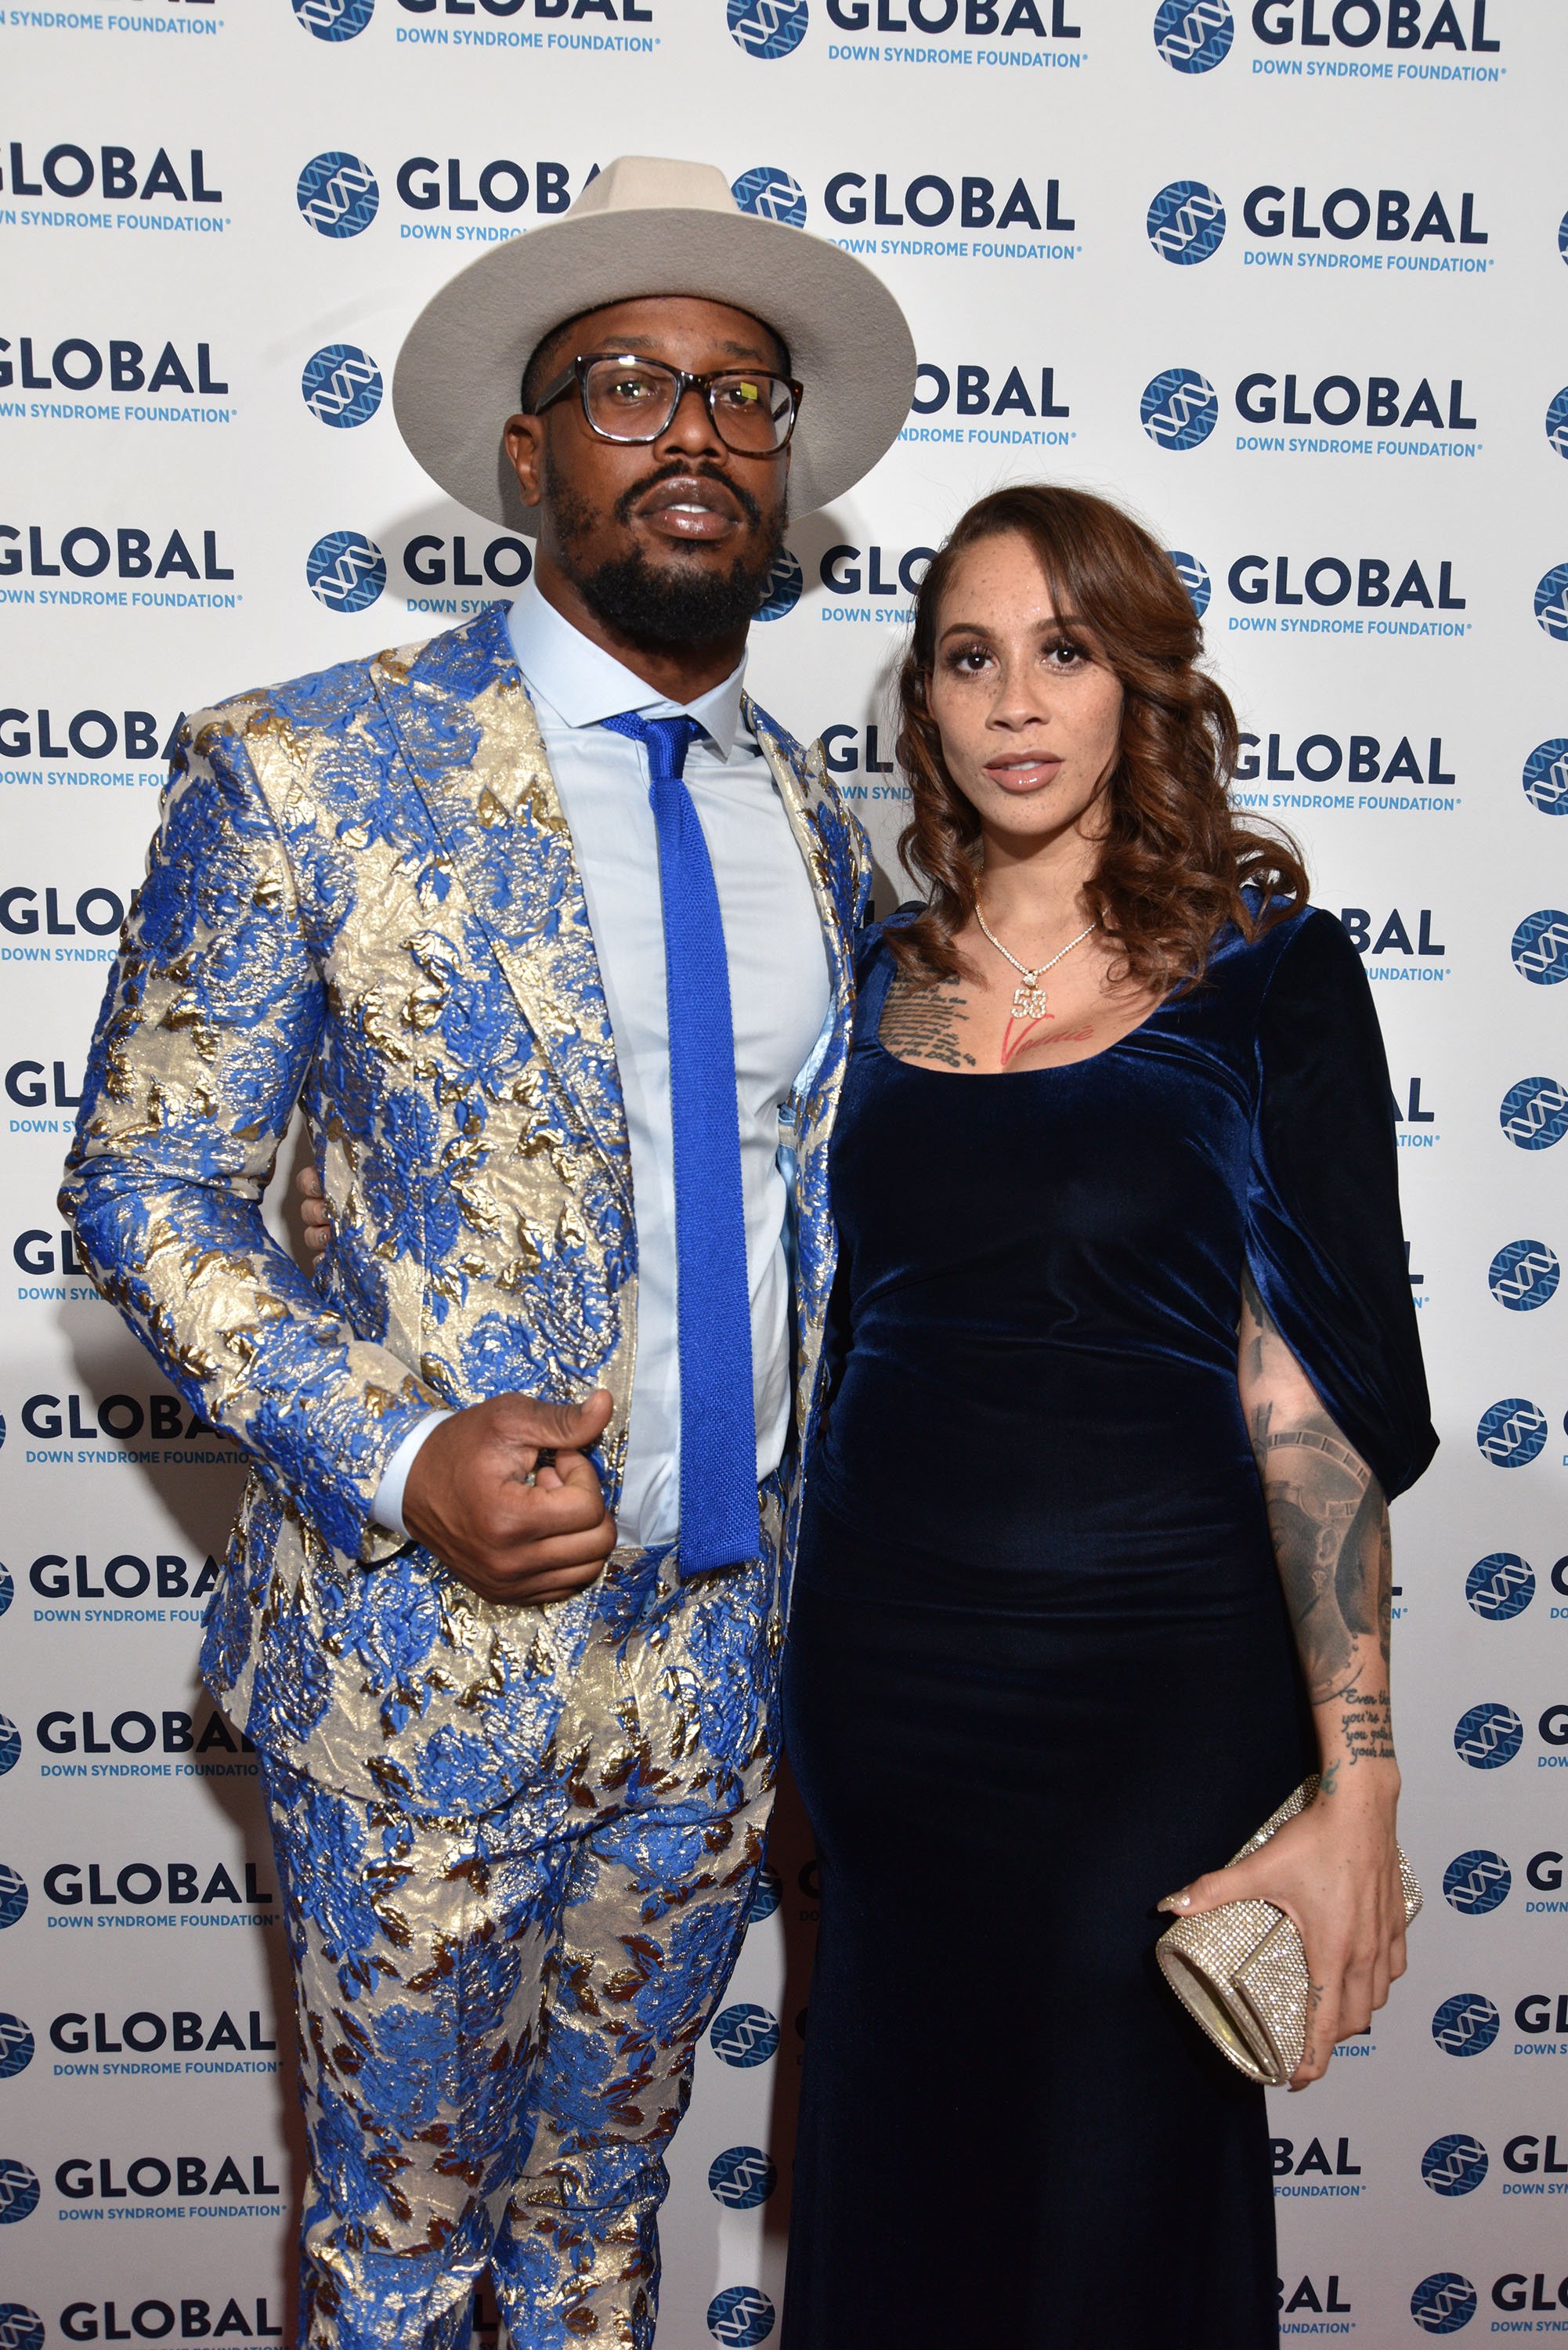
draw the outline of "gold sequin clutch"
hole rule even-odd
[[[1256,1899],[1231,1902],[1201,1915],[1178,1918],[1158,1939],[1155,1949],[1161,1970],[1181,2002],[1222,2053],[1251,2079],[1270,2087],[1283,2087],[1302,2061],[1310,1981],[1301,1938],[1291,1918],[1270,1901]],[[1235,1856],[1233,1863],[1252,1855],[1311,1803],[1320,1784],[1315,1775],[1307,1778]],[[1422,1896],[1402,1848],[1398,1856],[1407,1923],[1421,1908]]]

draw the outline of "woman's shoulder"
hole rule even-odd
[[[895,962],[888,941],[889,934],[907,925],[925,910],[923,900],[912,899],[901,904],[889,915],[865,927],[857,940],[856,961],[857,984],[863,991],[872,977]]]
[[[1200,983],[1171,1003],[1171,1011],[1181,1028],[1236,1053],[1246,1062],[1286,1035],[1316,1032],[1321,1038],[1376,1024],[1367,977],[1355,949],[1335,914],[1318,906],[1253,899],[1249,925],[1228,921],[1212,942]]]
[[[1333,912],[1318,906],[1286,906],[1249,936],[1233,925],[1217,941],[1199,998],[1208,997],[1220,1029],[1258,1070],[1275,1074],[1309,1063],[1341,1071],[1348,1084],[1354,1068],[1381,1066],[1383,1051],[1377,1011],[1366,970],[1345,928]]]
[[[1246,929],[1234,920],[1227,921],[1211,944],[1205,975],[1209,980],[1272,993],[1278,984],[1291,985],[1298,975],[1361,972],[1360,959],[1338,919],[1324,908],[1249,890],[1245,893],[1251,919]]]

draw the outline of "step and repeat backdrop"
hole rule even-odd
[[[753,655],[760,698],[828,755],[871,832],[889,902],[901,810],[884,692],[921,567],[962,504],[1004,479],[1046,475],[1123,495],[1172,548],[1246,730],[1240,795],[1293,827],[1374,982],[1390,1052],[1410,1255],[1444,1449],[1397,1519],[1396,1681],[1408,1846],[1428,1896],[1405,1981],[1319,2087],[1274,2106],[1282,2332],[1392,2347],[1429,2334],[1568,2334],[1568,19],[1541,0],[247,0],[6,4],[0,12],[0,962],[6,1274],[0,1303],[0,2350],[70,2343],[287,2344],[296,2148],[277,1889],[245,1742],[201,1694],[193,1661],[238,1481],[232,1451],[190,1418],[84,1280],[54,1203],[93,1014],[152,824],[169,735],[186,706],[441,629],[526,577],[528,546],[441,500],[400,447],[385,393],[402,332],[430,293],[478,248],[555,216],[618,151],[682,152],[721,163],[742,204],[864,254],[907,305],[922,361],[915,409],[896,449],[851,500],[795,525]],[[816,1890],[808,1843],[786,1802],[769,1876],[674,2156],[660,2345],[757,2345],[774,2334]],[[943,2147],[976,2184],[976,2330],[986,2325],[982,2148]],[[1060,2020],[1011,2005],[998,2030],[1053,2033]]]

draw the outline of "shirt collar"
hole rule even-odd
[[[718,755],[727,762],[738,742],[747,739],[741,709],[746,662],[744,656],[731,675],[704,694],[685,704],[665,699],[607,651],[592,643],[545,598],[533,579],[528,580],[509,608],[508,628],[514,651],[530,691],[544,699],[569,728],[584,729],[627,711],[645,715],[689,714],[701,725]]]

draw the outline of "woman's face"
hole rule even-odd
[[[941,602],[928,701],[950,776],[990,831],[1012,837],[1023,847],[1075,828],[1087,838],[1101,829],[1091,813],[1117,754],[1123,705],[1122,685],[1073,614],[1058,614],[1040,561],[1024,537],[1012,533],[981,540],[960,556]]]

